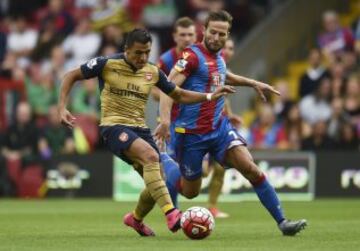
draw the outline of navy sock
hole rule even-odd
[[[170,196],[174,205],[174,206],[178,208],[178,202],[177,198],[178,196],[178,192],[177,185],[181,177],[180,169],[179,169],[178,165],[169,155],[165,153],[161,153],[160,157],[162,162],[164,171],[166,178],[166,185],[169,191]]]
[[[265,176],[263,176],[258,182],[254,183],[253,182],[253,187],[259,198],[261,202],[278,224],[282,222],[285,218],[283,214],[280,202],[274,189],[270,183],[267,180]]]

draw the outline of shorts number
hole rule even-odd
[[[238,139],[238,135],[233,131],[229,131],[228,134],[234,137],[235,140]]]

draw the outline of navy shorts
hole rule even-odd
[[[116,125],[112,126],[100,126],[100,132],[102,137],[104,141],[105,146],[115,155],[123,160],[129,164],[133,164],[133,162],[125,156],[123,152],[128,149],[134,141],[138,138],[142,139],[155,149],[158,154],[160,154],[158,149],[152,136],[149,128],[135,127],[126,126],[122,125]]]
[[[182,176],[188,180],[194,180],[200,178],[202,175],[202,163],[204,156],[208,153],[219,163],[223,165],[226,151],[231,148],[238,145],[246,145],[246,142],[232,125],[226,117],[222,119],[222,120],[218,128],[211,132],[204,134],[189,134],[175,133],[172,147],[175,149],[175,159],[179,164]]]

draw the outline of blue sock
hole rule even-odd
[[[166,153],[161,153],[161,155],[160,156],[166,178],[166,185],[169,191],[170,196],[174,205],[174,206],[178,208],[178,203],[177,199],[178,195],[177,187],[176,186],[179,181],[181,177],[180,169],[179,168],[177,163]]]
[[[264,178],[258,183],[253,185],[254,189],[261,202],[272,216],[278,224],[282,222],[285,218],[283,214],[280,202],[274,189],[264,176]]]

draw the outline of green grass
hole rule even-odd
[[[159,210],[155,209],[148,217],[146,221],[155,231],[157,236],[153,238],[140,237],[132,230],[123,226],[122,221],[122,216],[134,207],[135,203],[121,203],[108,200],[48,200],[38,201],[28,200],[0,200],[0,250],[8,251],[15,250],[120,250],[163,251],[192,250],[242,250],[251,251],[260,250],[293,251],[300,250],[304,251],[319,250],[342,250],[351,251],[360,250],[360,200],[319,200],[312,202],[288,202],[283,205],[289,217],[296,218],[306,218],[309,223],[308,228],[297,237],[283,237],[272,220],[258,202],[222,203],[221,208],[225,211],[230,213],[231,217],[227,219],[217,219],[215,230],[209,238],[199,241],[188,240],[181,232],[172,235],[166,228],[165,221]],[[194,204],[182,203],[182,208],[186,208]]]

